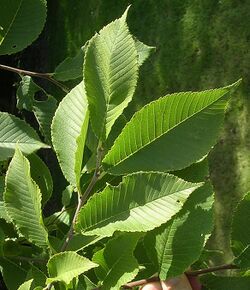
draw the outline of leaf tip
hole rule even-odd
[[[132,4],[128,5],[126,9],[121,18],[121,19],[126,20],[128,12],[131,6],[131,5]]]

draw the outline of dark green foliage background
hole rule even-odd
[[[141,70],[139,84],[134,100],[127,111],[128,117],[139,107],[153,99],[171,92],[190,90],[199,90],[222,86],[233,82],[242,77],[244,82],[233,98],[226,115],[225,128],[221,134],[221,138],[209,157],[210,163],[211,175],[217,195],[216,218],[216,227],[212,244],[215,248],[225,249],[226,254],[223,259],[229,260],[231,255],[229,248],[228,233],[228,227],[233,206],[241,194],[249,190],[250,184],[250,87],[250,0],[244,0],[108,0],[48,0],[48,19],[44,32],[35,44],[16,57],[23,68],[39,71],[53,71],[56,65],[68,55],[73,56],[82,45],[97,31],[105,25],[122,14],[128,4],[132,4],[129,14],[128,21],[132,33],[145,43],[157,47],[156,53],[144,65]]]

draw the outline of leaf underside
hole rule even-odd
[[[205,185],[193,192],[181,211],[171,220],[167,223],[147,234],[144,240],[144,244],[150,259],[155,263],[155,269],[159,274],[160,279],[164,280],[173,277],[179,276],[193,263],[198,259],[203,248],[206,237],[211,232],[213,225],[213,212],[212,208],[213,202],[212,189],[210,185]]]
[[[24,157],[19,149],[16,149],[15,155],[10,163],[6,176],[6,184],[4,196],[5,207],[9,216],[12,220],[20,233],[28,240],[41,247],[48,247],[48,235],[43,223],[41,207],[41,193],[36,183],[31,179],[29,162],[26,157]]]
[[[174,176],[162,173],[137,173],[123,178],[123,180],[117,187],[108,185],[102,192],[94,195],[82,209],[79,214],[76,229],[87,235],[93,235],[110,236],[116,231],[128,231],[132,232],[141,231],[147,231],[159,226],[167,221],[182,208],[183,204],[191,193],[202,184],[189,183]]]
[[[125,174],[140,171],[160,171],[164,172],[182,169],[201,159],[211,148],[214,144],[218,135],[224,116],[224,110],[227,103],[230,87],[200,92],[192,92],[171,94],[157,100],[147,105],[141,110],[137,112],[118,137],[113,146],[104,159],[103,164],[105,170],[112,174]]]
[[[50,258],[47,265],[50,278],[47,279],[46,283],[48,284],[57,281],[61,281],[67,284],[69,284],[72,279],[98,265],[72,251],[66,251],[68,252],[64,252],[56,254]]]
[[[10,114],[6,113],[0,112],[0,161],[5,160],[12,156],[13,156],[17,142],[21,151],[26,154],[29,154],[41,148],[48,148],[49,146],[41,142],[37,134],[33,128],[29,126],[26,122]]]

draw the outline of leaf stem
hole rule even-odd
[[[94,173],[90,182],[83,195],[80,195],[78,192],[78,203],[72,222],[68,233],[64,243],[63,244],[61,248],[61,252],[65,251],[69,243],[73,236],[74,232],[74,227],[79,213],[81,208],[84,204],[88,198],[94,186],[98,180],[100,175],[100,168],[103,152],[102,146],[98,146],[97,152],[97,156],[96,167]]]
[[[56,80],[52,77],[54,75],[51,73],[41,73],[25,70],[8,66],[0,64],[0,69],[1,69],[9,71],[20,74],[21,75],[28,75],[34,77],[42,78],[47,80],[49,81],[61,89],[66,93],[67,93],[71,90],[64,85]]]

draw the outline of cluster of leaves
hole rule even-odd
[[[170,94],[150,103],[134,114],[128,122],[123,113],[134,95],[140,67],[154,49],[144,44],[131,35],[126,24],[127,9],[122,17],[107,25],[81,48],[76,56],[63,61],[49,77],[57,82],[81,78],[80,82],[62,100],[58,105],[56,99],[35,83],[30,76],[23,76],[17,91],[17,109],[33,112],[40,129],[39,134],[23,120],[4,112],[0,112],[0,160],[3,168],[0,179],[0,262],[2,275],[7,288],[11,290],[38,289],[119,289],[128,282],[150,277],[156,273],[162,281],[180,275],[192,267],[209,265],[209,255],[205,254],[205,245],[213,227],[213,190],[208,177],[207,154],[215,143],[223,121],[224,112],[230,96],[239,82],[227,87],[199,92],[190,92]],[[46,16],[46,2],[42,0],[19,0],[7,1],[1,0],[0,25],[0,54],[9,54],[22,50],[38,36],[44,24]],[[234,266],[239,268],[232,277],[204,276],[204,282],[209,289],[249,289],[249,252],[250,236],[245,229],[250,210],[249,193],[241,202],[235,214],[232,233],[232,248],[235,255]],[[54,151],[68,184],[61,196],[62,210],[44,218],[43,209],[53,192],[53,182],[49,169],[35,152],[42,148]],[[46,101],[37,101],[34,96],[38,91],[46,95]]]

